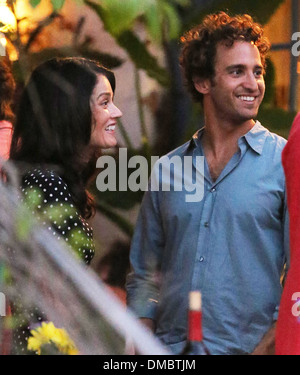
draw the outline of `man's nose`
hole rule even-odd
[[[257,91],[259,86],[258,83],[258,81],[254,74],[255,73],[249,72],[245,77],[244,83],[244,87],[248,89],[249,90],[253,91]]]

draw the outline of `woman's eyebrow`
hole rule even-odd
[[[102,96],[106,95],[111,96],[111,93],[109,92],[104,92],[100,93],[97,97],[97,100]]]

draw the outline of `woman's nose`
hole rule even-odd
[[[120,118],[123,114],[119,108],[113,103],[113,108],[111,113],[112,117],[116,118]]]

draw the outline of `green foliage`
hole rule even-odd
[[[34,8],[35,8],[40,4],[41,0],[29,0],[29,2],[33,9]]]
[[[37,188],[32,189],[27,187],[24,192],[23,202],[19,205],[18,213],[16,219],[16,225],[18,238],[22,241],[28,241],[31,231],[37,223],[45,222],[52,226],[53,226],[63,229],[69,226],[68,221],[76,216],[76,209],[69,203],[58,203],[54,202],[51,204],[43,204],[43,193],[41,189]],[[88,236],[82,229],[74,227],[68,234],[68,244],[72,249],[77,257],[82,259],[83,251],[82,251],[88,241]],[[35,213],[35,215],[29,214],[27,213]]]
[[[162,38],[163,34],[167,39],[177,38],[181,29],[180,25],[181,23],[177,10],[177,6],[186,7],[190,4],[190,0],[132,0],[101,0],[101,2],[96,2],[88,0],[85,3],[96,10],[103,22],[107,31],[117,38],[119,36],[124,32],[129,30],[133,30],[136,20],[141,21],[142,20],[149,32],[150,40],[160,43],[164,40]]]
[[[156,59],[149,52],[145,46],[145,44],[139,40],[135,34],[129,30],[122,33],[117,39],[118,44],[124,48],[135,63],[135,66],[139,69],[145,70],[150,77],[157,80],[162,86],[167,86],[169,82],[169,77],[167,71],[159,65]]]
[[[181,20],[178,13],[177,9],[177,5],[180,5],[182,7],[187,7],[190,3],[190,1],[170,1],[162,0],[160,1],[150,1],[146,2],[146,7],[144,7],[143,19],[151,40],[155,43],[160,45],[166,40],[170,40],[178,38],[181,32]]]
[[[51,0],[51,5],[52,3],[53,10],[58,11],[62,8],[65,2],[65,0]]]
[[[136,8],[132,16],[125,20],[126,17],[119,16],[122,14],[121,10],[126,2],[121,2],[122,6],[119,10],[119,7],[113,8],[113,4],[120,3],[115,0],[111,3],[105,2],[101,5],[88,0],[86,0],[86,4],[96,12],[103,22],[105,28],[115,39],[118,44],[126,50],[132,60],[135,64],[137,68],[145,70],[150,77],[156,79],[161,85],[166,86],[168,83],[168,74],[166,70],[159,65],[156,58],[152,55],[151,55],[146,46],[135,34],[128,26],[132,24],[134,20],[139,13]],[[124,10],[126,15],[130,8],[128,3]],[[129,4],[134,5],[133,0]],[[112,26],[112,24],[118,24],[118,26]],[[138,3],[142,5],[142,2]]]
[[[62,8],[65,2],[65,0],[50,0],[51,4],[52,4],[53,10],[58,11]],[[29,0],[30,5],[34,8],[36,8],[41,2],[41,0]]]
[[[260,22],[262,24],[266,24],[274,12],[278,7],[285,0],[270,0],[266,1],[256,0],[211,0],[208,6],[203,7],[199,6],[192,12],[189,10],[185,15],[185,23],[184,27],[188,29],[190,25],[198,24],[204,16],[211,13],[223,10],[232,14],[242,14],[247,13],[254,17],[256,21]],[[200,3],[197,0],[196,3]]]
[[[104,24],[106,29],[114,36],[117,37],[121,35],[124,31],[132,29],[134,22],[143,12],[144,2],[137,0],[128,0],[124,1],[116,0],[102,0],[101,3],[96,3],[88,1],[87,4],[97,11]]]
[[[31,189],[27,189],[24,191],[28,194],[25,195],[24,204],[20,205],[16,219],[16,225],[18,238],[22,241],[26,241],[30,234],[31,230],[35,224],[35,220],[32,215],[28,215],[28,212],[32,212],[34,210],[40,205],[42,200],[40,192],[36,190],[32,191]]]
[[[68,238],[68,243],[74,251],[75,255],[79,258],[77,259],[82,259],[82,254],[83,254],[82,250],[85,248],[87,241],[87,237],[85,233],[84,234],[82,230],[75,228],[69,233]]]

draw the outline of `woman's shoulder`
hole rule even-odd
[[[59,202],[63,201],[67,203],[72,200],[68,187],[66,183],[60,175],[55,171],[51,169],[39,168],[35,168],[28,170],[23,174],[21,186],[22,192],[26,195],[30,192],[38,194],[38,196],[43,196],[44,202],[42,203]]]
[[[23,174],[22,179],[22,184],[27,183],[53,183],[51,184],[61,182],[61,184],[64,184],[63,180],[58,173],[58,172],[53,169],[46,169],[37,167],[35,168],[29,169]]]
[[[94,254],[94,248],[92,228],[90,228],[88,223],[81,217],[73,201],[67,185],[63,179],[56,171],[49,169],[34,168],[23,174],[21,187],[25,202],[32,209],[32,213],[37,215],[45,225],[49,223],[48,229],[51,230],[56,237],[65,239],[87,264],[90,262]]]

